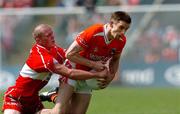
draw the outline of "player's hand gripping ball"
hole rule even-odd
[[[92,90],[97,90],[101,89],[98,84],[98,81],[94,78],[92,79],[90,79],[86,80],[86,82],[89,88],[94,89]]]

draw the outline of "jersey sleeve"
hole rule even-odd
[[[58,47],[58,52],[59,56],[63,58],[64,60],[65,58],[65,49]]]
[[[38,47],[34,47],[36,48],[33,48],[33,50],[30,54],[26,62],[27,65],[32,69],[37,72],[53,72],[54,66],[54,64],[58,62],[57,59],[56,59],[46,51]]]
[[[76,38],[76,42],[82,47],[86,49],[87,48],[89,47],[89,43],[91,39],[92,39],[94,34],[95,34],[100,30],[101,30],[103,25],[101,24],[98,24],[91,26],[78,34]]]
[[[58,62],[62,64],[63,64],[63,63],[65,60],[66,59],[65,54],[65,49],[58,47],[57,54],[58,55],[57,58]]]

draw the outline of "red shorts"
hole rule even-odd
[[[2,110],[3,112],[6,109],[13,109],[18,111],[22,113],[20,114],[33,114],[40,110],[44,108],[43,105],[40,100],[38,95],[36,95],[29,97],[23,97],[20,92],[19,92],[17,88],[13,87],[9,87],[4,96],[4,100]]]

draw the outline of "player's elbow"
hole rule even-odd
[[[76,79],[75,76],[75,74],[71,68],[68,72],[68,78],[72,79]]]
[[[79,72],[76,71],[78,70],[72,69],[71,68],[68,72],[68,78],[75,80],[84,80],[84,77],[83,79],[84,75],[83,77],[82,74]]]
[[[68,52],[65,54],[65,56],[68,60],[71,54]]]
[[[65,55],[67,59],[72,60],[73,57],[75,57],[75,54],[70,52],[67,52]]]

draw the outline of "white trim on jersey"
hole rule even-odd
[[[106,29],[107,25],[106,23],[104,26],[104,33],[103,31],[104,35],[104,39],[106,44],[110,44],[112,40],[110,42],[107,36],[107,27]]]
[[[23,77],[28,77],[34,79],[43,80],[47,78],[48,76],[49,78],[50,73],[49,72],[45,72],[39,73],[30,68],[27,64],[25,64],[20,72],[20,75]]]
[[[11,93],[11,92],[15,90],[15,88],[12,89],[6,93],[5,92],[4,99],[5,97],[6,96]]]
[[[92,36],[102,36],[104,39],[106,44],[111,43],[107,41],[109,40],[106,38],[105,32],[100,32]]]
[[[83,31],[77,35],[76,38],[77,39],[81,38],[80,39],[79,42],[85,46],[85,47],[89,47],[88,46],[84,40],[82,40],[83,38],[79,36],[85,31]]]
[[[48,51],[45,47],[42,46],[37,44],[37,47],[39,47],[44,49]]]
[[[47,68],[47,67],[44,60],[43,56],[40,51],[38,46],[37,49],[37,50],[40,55],[42,61],[45,68]]]
[[[40,51],[39,48],[39,47],[44,49],[48,51],[45,47],[42,46],[37,44],[37,47],[36,47],[39,54],[43,63],[44,67],[48,69],[49,71],[53,73],[51,70],[52,69],[49,69],[45,63],[43,56]]]
[[[57,53],[61,58],[65,58],[59,53],[58,48],[56,45],[55,47],[57,51]]]
[[[102,32],[100,32],[94,35],[92,36],[104,36],[104,33]]]
[[[103,26],[104,30],[104,31],[98,33],[92,36],[103,36],[106,44],[108,44],[112,42],[108,40],[107,33],[107,29],[106,28],[107,24],[106,24]]]

